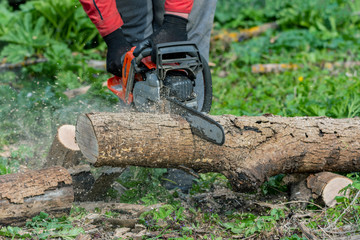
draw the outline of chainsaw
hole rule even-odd
[[[212,81],[209,67],[205,59],[201,55],[196,45],[188,42],[174,42],[172,43],[164,43],[156,45],[154,50],[151,48],[144,49],[136,58],[133,53],[135,48],[134,47],[124,55],[122,71],[122,77],[114,76],[108,79],[107,84],[108,88],[123,102],[141,112],[168,113],[179,115],[186,119],[189,123],[193,134],[213,143],[221,146],[225,140],[224,130],[220,124],[206,115],[210,110],[212,101]],[[200,86],[203,90],[204,96],[201,96],[202,102],[195,90],[197,78],[202,79]]]

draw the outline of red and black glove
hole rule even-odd
[[[134,51],[134,56],[138,56],[144,49],[148,48],[152,48],[158,44],[161,43],[181,41],[188,41],[186,26],[187,28],[188,19],[178,16],[169,14],[165,14],[162,26],[150,36],[150,37],[139,43]]]
[[[122,68],[122,63],[124,54],[131,49],[131,45],[130,44],[125,38],[121,28],[119,28],[113,32],[103,37],[103,38],[106,43],[108,48],[106,61],[106,65],[107,71],[117,76],[121,76]]]

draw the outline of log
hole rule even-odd
[[[336,196],[349,196],[349,192],[343,193],[338,192],[343,189],[354,181],[344,176],[337,174],[329,172],[319,172],[321,173],[311,174],[299,182],[292,185],[290,200],[303,202],[303,207],[306,207],[308,203],[312,200],[316,200],[320,204],[324,205],[328,207],[332,207],[336,205]]]
[[[348,197],[350,192],[343,193],[339,193],[340,189],[341,190],[354,182],[350,179],[341,175],[329,172],[322,172],[314,175],[310,175],[307,179],[307,187],[312,190],[313,198],[319,198],[326,206],[331,207],[335,206],[337,202],[336,202],[335,198],[338,196],[344,196]]]
[[[268,115],[253,117],[238,117],[230,115],[218,116],[211,116],[224,127],[226,141],[223,146],[218,146],[204,140],[192,134],[189,124],[181,117],[167,114],[159,115],[144,113],[124,113],[93,113],[83,114],[78,117],[76,128],[76,139],[82,152],[87,159],[96,166],[106,166],[122,167],[131,165],[160,168],[175,168],[181,166],[204,171],[220,172],[226,176],[236,191],[247,191],[256,189],[271,176],[283,173],[315,173],[324,171],[335,172],[352,172],[360,170],[360,119],[333,119],[325,117],[299,117],[287,118],[278,116]]]
[[[289,63],[270,63],[266,64],[255,64],[251,66],[251,69],[252,73],[277,73],[287,71],[298,70],[304,68],[305,66],[301,64]],[[322,69],[326,69],[332,71],[336,69],[352,68],[357,67],[360,65],[360,61],[348,61],[344,62],[332,62],[318,63],[312,64]]]
[[[214,41],[218,41],[219,40],[227,42],[231,42],[238,41],[238,42],[252,38],[257,36],[265,32],[270,29],[274,29],[278,28],[278,24],[275,22],[269,22],[271,23],[266,23],[261,25],[252,27],[247,29],[240,29],[236,31],[234,31],[228,32],[227,30],[223,30],[219,32],[215,32],[210,40]]]
[[[68,168],[78,165],[84,158],[75,140],[75,126],[71,125],[63,125],[58,128],[57,133],[50,148],[45,165],[45,167],[56,166],[62,166]]]
[[[74,199],[74,195],[72,185],[72,180],[70,175],[66,169],[62,167],[53,167],[36,171],[34,170],[30,170],[23,173],[19,173],[3,175],[0,176],[0,224],[11,224],[13,223],[20,224],[27,219],[37,215],[43,211],[58,217],[69,213]]]

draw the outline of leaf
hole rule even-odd
[[[360,182],[359,181],[355,181],[352,185],[352,187],[353,187],[358,190],[360,190]]]
[[[0,54],[0,58],[6,58],[7,62],[12,63],[18,63],[24,61],[26,57],[27,58],[31,57],[34,53],[34,51],[33,47],[29,46],[12,44],[9,44],[4,47]]]

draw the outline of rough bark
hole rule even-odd
[[[183,119],[177,116],[140,113],[90,113],[79,116],[76,128],[76,138],[82,152],[94,166],[110,166],[123,167],[129,165],[134,165],[148,167],[175,167],[182,166],[205,171],[214,171],[222,173],[229,179],[235,190],[244,191],[256,188],[271,176],[283,173],[315,173],[324,171],[337,172],[351,172],[360,170],[360,119],[334,119],[323,117],[301,117],[287,118],[269,115],[256,117],[211,116],[225,128],[226,140],[224,146],[218,146],[205,141],[192,134],[188,123]]]
[[[0,176],[0,224],[4,224],[19,223],[38,214],[42,211],[58,216],[69,213],[74,199],[71,176],[65,168],[61,167],[53,167],[36,171],[27,171],[23,173],[9,174]]]

